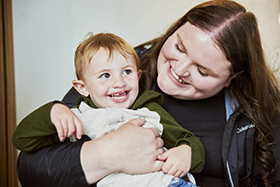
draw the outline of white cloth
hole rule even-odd
[[[137,110],[126,109],[113,107],[93,109],[83,102],[82,102],[79,107],[72,110],[77,116],[81,121],[83,125],[83,134],[87,135],[92,139],[100,137],[110,132],[115,130],[128,121],[135,118],[144,117],[146,122],[143,126],[147,128],[154,127],[158,129],[161,136],[162,134],[163,128],[160,122],[160,116],[155,112],[151,111],[146,108],[142,108]],[[144,174],[132,175],[119,172],[114,173],[105,177],[97,183],[97,187],[162,187],[168,186],[168,185],[174,177],[170,175],[165,174],[161,171],[150,173]],[[70,140],[72,141],[76,141],[76,137],[71,135]]]

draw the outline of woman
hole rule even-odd
[[[157,78],[157,91],[162,91],[165,96],[165,107],[183,127],[188,128],[198,136],[204,144],[206,151],[206,165],[204,171],[200,174],[195,175],[199,185],[204,179],[203,173],[210,174],[215,166],[211,166],[219,156],[220,150],[216,156],[213,151],[208,149],[220,143],[226,174],[231,179],[235,179],[231,182],[237,187],[239,179],[241,184],[249,182],[247,176],[255,176],[255,167],[260,166],[261,171],[256,178],[252,178],[252,184],[258,184],[262,186],[268,186],[273,181],[280,178],[273,178],[276,167],[276,157],[279,166],[279,157],[273,149],[275,134],[272,133],[277,129],[273,124],[275,117],[279,118],[279,102],[280,96],[278,84],[270,69],[266,65],[261,44],[256,18],[252,13],[246,12],[245,8],[236,3],[228,1],[216,1],[204,3],[193,8],[170,28],[164,36],[142,45],[138,49],[146,45],[153,45],[152,53],[142,56],[142,68],[152,64],[146,72],[148,78],[146,82],[149,88],[151,82]],[[204,129],[180,114],[177,112],[194,113],[194,108],[186,109],[188,105],[205,105],[211,98],[217,106],[209,109],[224,110],[218,106],[219,98],[222,94],[236,98],[235,104],[241,106],[235,110],[235,116],[231,116],[228,121],[223,135],[218,133],[219,128],[223,130],[221,126],[216,127],[216,137],[223,138],[223,142],[218,143],[214,136],[211,143],[211,135],[201,133]],[[246,158],[254,152],[255,165],[251,167],[252,158]],[[241,117],[248,121],[244,126],[240,126]],[[205,110],[198,112],[198,117],[206,111],[205,115],[213,112]],[[245,140],[244,151],[239,147]],[[240,135],[246,128],[248,135]],[[234,117],[236,118],[235,124],[230,124]],[[232,134],[235,127],[238,135]],[[229,87],[227,95],[227,90],[221,92],[225,87]],[[237,139],[244,138],[239,145]],[[205,178],[205,186],[209,184]],[[255,133],[249,131],[255,128]],[[201,100],[190,102],[188,100]],[[187,100],[185,103],[179,100]],[[211,115],[209,120],[215,117]],[[240,156],[238,162],[236,156]],[[215,159],[210,160],[212,155]],[[277,124],[279,128],[279,119]],[[252,141],[250,145],[248,140]]]
[[[200,138],[205,147],[206,155],[205,167],[202,172],[194,175],[199,186],[280,186],[280,150],[279,146],[280,140],[279,132],[280,120],[279,113],[280,91],[275,78],[265,61],[256,19],[252,13],[246,11],[244,7],[232,1],[226,0],[204,2],[193,8],[169,28],[166,34],[136,48],[142,63],[143,77],[141,84],[145,88],[151,88],[163,93],[165,98],[164,107],[183,127],[188,129]],[[104,161],[103,174],[100,170],[90,169],[92,164],[97,162],[90,158],[98,158],[91,149],[98,150],[98,143],[91,141],[81,141],[80,145],[76,145],[76,152],[81,153],[81,164],[76,166],[81,168],[75,173],[80,176],[79,184],[86,179],[92,183],[111,172],[120,170],[131,173],[155,170],[158,163],[151,162],[153,155],[148,155],[146,159],[150,162],[153,168],[143,167],[137,171],[131,171],[136,167],[129,168],[129,164],[122,168],[113,163],[109,171]],[[66,147],[67,151],[75,152],[71,145],[62,144],[50,147],[48,151],[44,150],[28,155],[24,152],[19,159],[19,177],[23,179],[24,167],[34,168],[39,166],[39,161],[32,167],[27,160],[46,153],[56,156],[58,151]],[[124,139],[132,141],[134,137],[125,137],[127,129],[122,129],[123,140],[122,144],[126,143]],[[160,139],[157,138],[157,145],[153,152],[159,153]],[[59,155],[56,157],[65,162],[70,163]],[[25,177],[34,176],[36,172],[32,172]],[[135,126],[127,125],[130,130],[134,130]],[[105,152],[104,157],[108,158],[109,151]],[[113,154],[120,157],[119,150]],[[53,168],[46,164],[42,167]],[[40,165],[42,160],[46,163],[46,159],[40,159]],[[84,174],[80,171],[82,167]],[[122,155],[127,159],[127,155]]]

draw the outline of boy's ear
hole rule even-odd
[[[90,96],[89,95],[89,92],[88,91],[85,83],[83,82],[85,81],[79,80],[76,80],[72,81],[72,83],[75,89],[82,95],[86,97]]]
[[[142,74],[142,70],[138,70],[138,80],[139,80]]]

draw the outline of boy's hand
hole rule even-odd
[[[60,141],[63,142],[66,137],[70,137],[71,135],[76,134],[77,138],[80,139],[82,135],[82,124],[78,117],[73,113],[71,109],[70,109],[66,106],[60,103],[55,103],[52,107],[50,111],[51,122],[53,123],[56,128]]]
[[[180,146],[172,148],[168,150],[164,153],[156,157],[160,160],[165,160],[165,162],[162,167],[162,171],[167,174],[172,175],[176,177],[182,177],[188,173],[190,169],[191,163],[191,147],[187,145],[180,145]]]

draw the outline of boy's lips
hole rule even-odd
[[[111,94],[108,96],[115,102],[116,102],[120,103],[126,101],[128,97],[129,93],[129,91],[122,91],[124,92],[119,92]]]

